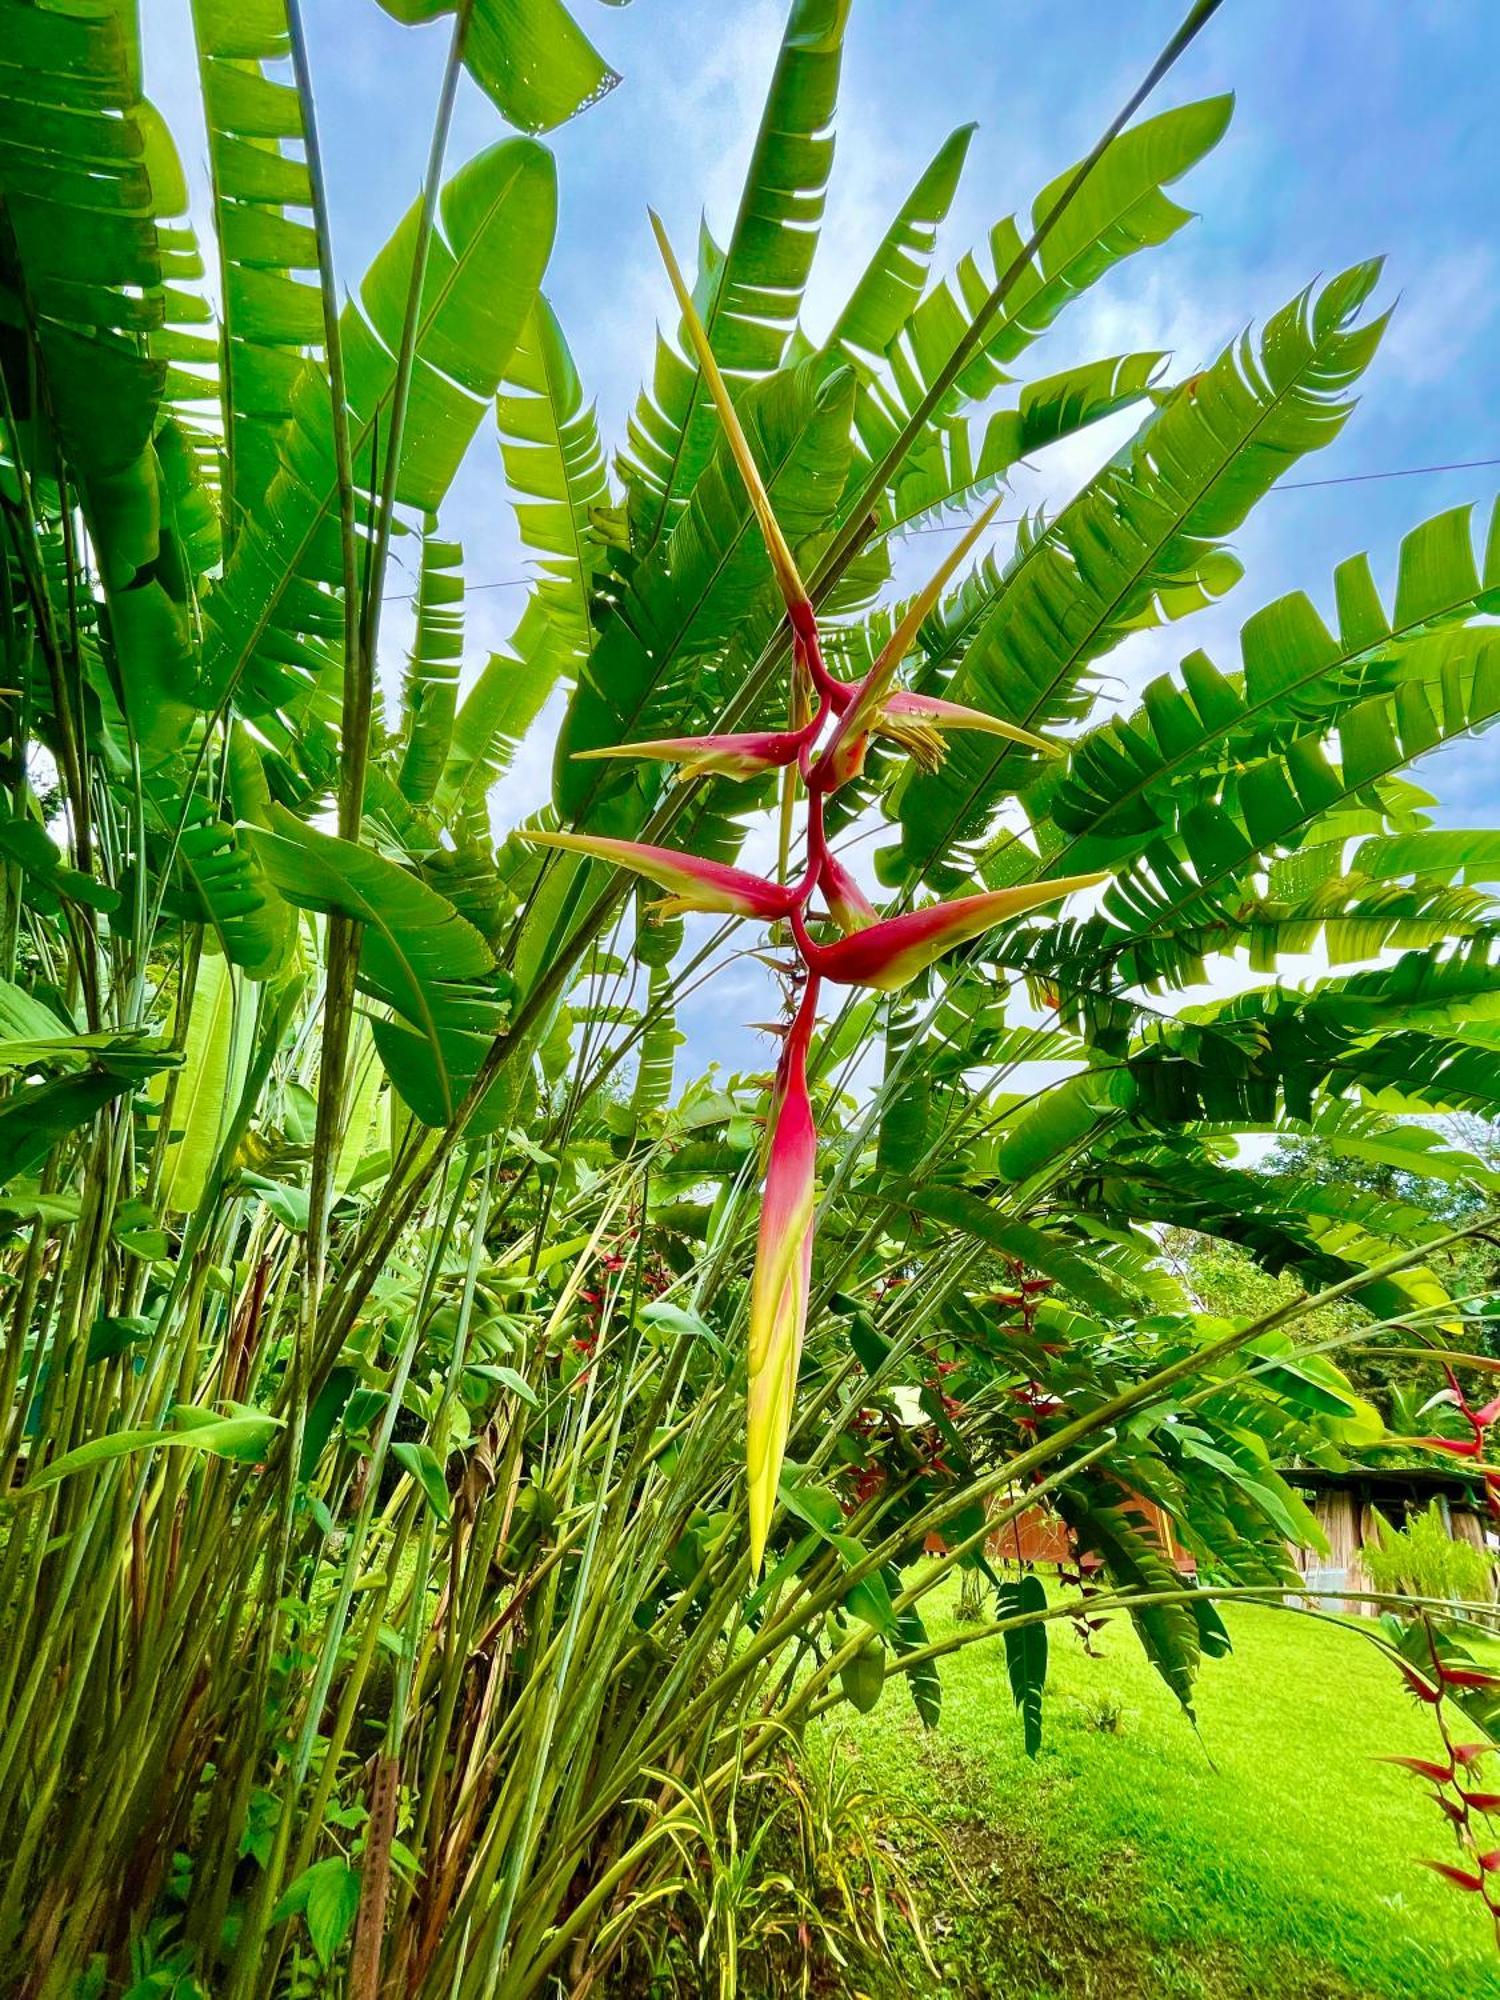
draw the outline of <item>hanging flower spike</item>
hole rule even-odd
[[[1470,1436],[1461,1440],[1435,1435],[1424,1436],[1414,1439],[1414,1443],[1459,1457],[1477,1459],[1481,1457],[1485,1447],[1487,1431],[1500,1419],[1500,1397],[1477,1409],[1470,1404],[1461,1387],[1451,1364],[1443,1363],[1448,1385],[1447,1389],[1438,1393],[1431,1401],[1452,1403],[1469,1428]]]
[[[796,891],[745,871],[672,849],[608,837],[520,829],[517,837],[531,844],[577,854],[640,873],[671,893],[656,907],[662,917],[688,911],[733,915],[775,922],[788,916]]]
[[[747,1431],[750,1555],[753,1576],[761,1571],[790,1424],[807,1315],[812,1260],[816,1135],[806,1077],[806,1053],[815,1019],[818,981],[810,979],[783,1051],[772,1107],[772,1130],[749,1307]]]
[[[819,886],[830,916],[846,935],[864,930],[878,922],[878,914],[854,878],[832,852],[825,849],[822,858],[819,879]]]
[[[759,524],[786,605],[791,612],[810,602],[789,546],[772,509],[770,499],[689,290],[657,213],[649,211],[651,225],[683,318],[683,322]]]
[[[817,945],[807,935],[798,911],[792,910],[791,919],[800,951],[812,972],[835,983],[861,985],[880,991],[897,991],[948,951],[1011,918],[1108,879],[1102,871],[1010,888],[944,902],[882,921],[828,945]]]
[[[572,752],[575,761],[626,759],[660,761],[681,765],[685,778],[716,774],[740,782],[792,764],[815,733],[815,722],[804,729],[674,737]]]

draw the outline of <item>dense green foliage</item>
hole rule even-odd
[[[609,457],[543,285],[556,219],[555,161],[537,138],[611,80],[560,0],[387,5],[451,38],[427,185],[340,311],[297,4],[198,0],[192,9],[213,177],[209,287],[173,139],[145,99],[130,0],[0,0],[0,1732],[0,1973],[28,1995],[577,1995],[653,1963],[684,1994],[734,1957],[720,1884],[759,1894],[735,1807],[819,1713],[944,1702],[923,1597],[1029,1508],[1053,1508],[1183,1711],[1229,1637],[1205,1589],[1282,1596],[1315,1526],[1281,1469],[1390,1449],[1390,1428],[1321,1346],[1311,1312],[1355,1301],[1358,1336],[1440,1390],[1436,1354],[1478,1345],[1442,1260],[1448,1237],[1484,1228],[1500,1175],[1411,1119],[1500,1111],[1495,838],[1434,831],[1405,767],[1500,712],[1500,539],[1457,509],[1412,529],[1384,598],[1363,554],[1336,570],[1328,618],[1299,593],[1254,610],[1226,670],[1192,652],[1123,716],[1100,699],[1099,664],[1131,633],[1183,619],[1239,582],[1228,539],[1279,476],[1339,433],[1384,326],[1374,262],[1311,287],[1181,381],[1144,352],[1048,373],[1044,335],[1075,299],[1186,221],[1173,188],[1224,132],[1225,97],[1129,117],[941,279],[932,264],[966,141],[938,150],[826,336],[800,317],[826,192],[848,0],[794,0],[733,231],[700,245],[695,301],[839,665],[858,672],[892,633],[891,549],[917,521],[972,510],[1018,460],[1128,407],[1139,430],[1064,508],[955,580],[902,662],[908,684],[1058,740],[1050,758],[993,733],[961,738],[937,769],[872,758],[829,820],[853,840],[877,826],[883,902],[1108,870],[1096,910],[1005,924],[891,998],[855,988],[808,1056],[822,1146],[810,1323],[764,1575],[752,1580],[744,1475],[747,1292],[760,1195],[764,1078],[677,1079],[677,1003],[744,941],[653,919],[610,866],[505,836],[509,759],[554,693],[566,702],[551,801],[531,829],[646,839],[733,861],[773,792],[569,753],[672,733],[785,724],[791,644],[759,525],[689,345],[664,334],[624,443]],[[492,416],[536,582],[507,646],[479,664],[464,647],[462,560],[441,511],[467,447]],[[1046,1754],[1049,1603],[1018,1585],[995,1622],[1018,1738]],[[1160,1253],[1163,1226],[1237,1246],[1294,1295],[1249,1311],[1196,1298]],[[1286,1132],[1406,1176],[1393,1189],[1253,1171],[1238,1138]],[[387,570],[396,536],[421,551],[418,615],[404,671],[380,672]],[[448,162],[452,89],[465,65],[522,135]],[[1236,998],[1187,1007],[1180,991],[1239,950],[1265,978]],[[1277,955],[1323,945],[1334,970],[1301,988],[1276,980]],[[1137,1506],[1169,1515],[1201,1583],[1175,1571]],[[1442,1405],[1423,1424],[1461,1444],[1463,1410]],[[1410,1194],[1434,1180],[1462,1192],[1451,1212]],[[1200,4],[1150,80],[1213,11]]]

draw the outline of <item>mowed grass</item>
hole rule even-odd
[[[1121,1619],[1095,1639],[1102,1658],[1088,1658],[1067,1626],[1053,1625],[1043,1747],[1034,1763],[1024,1757],[1000,1647],[990,1641],[945,1659],[942,1725],[925,1733],[899,1684],[848,1729],[848,1751],[891,1807],[917,1806],[937,1825],[972,1902],[953,1886],[934,1847],[908,1827],[895,1836],[925,1892],[937,1979],[894,1937],[892,1962],[869,1982],[874,1993],[1015,2000],[1364,2000],[1500,2000],[1500,1956],[1482,1909],[1418,1865],[1418,1856],[1454,1857],[1445,1821],[1414,1777],[1373,1760],[1382,1753],[1436,1755],[1434,1726],[1402,1692],[1395,1672],[1354,1632],[1287,1612],[1248,1606],[1227,1614],[1235,1652],[1201,1670],[1195,1735]],[[941,1612],[927,1620],[934,1638],[957,1629]]]

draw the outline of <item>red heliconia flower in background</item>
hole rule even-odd
[[[1486,1440],[1485,1434],[1500,1418],[1500,1396],[1477,1409],[1470,1405],[1462,1390],[1451,1365],[1445,1363],[1443,1367],[1449,1387],[1433,1400],[1451,1403],[1469,1426],[1470,1436],[1465,1439],[1454,1439],[1435,1435],[1423,1436],[1415,1441],[1421,1445],[1447,1452],[1455,1456],[1477,1458],[1482,1455]]]
[[[1433,1400],[1450,1403],[1469,1426],[1469,1437],[1457,1439],[1434,1434],[1414,1438],[1410,1442],[1457,1457],[1479,1461],[1485,1452],[1488,1432],[1500,1422],[1500,1396],[1477,1408],[1471,1405],[1462,1390],[1452,1366],[1444,1363],[1448,1387]],[[1475,1465],[1481,1474],[1486,1502],[1491,1516],[1500,1523],[1500,1467]]]

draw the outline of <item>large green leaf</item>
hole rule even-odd
[[[428,804],[437,789],[451,745],[463,648],[463,552],[460,544],[437,537],[435,520],[429,518],[424,528],[413,634],[403,688],[402,758],[398,782],[403,796],[412,804]]]
[[[451,1057],[455,1044],[486,1044],[498,1027],[500,1000],[493,983],[483,983],[494,967],[494,955],[482,935],[439,893],[409,871],[371,851],[308,826],[277,807],[269,829],[251,828],[247,837],[273,883],[287,900],[305,909],[344,916],[361,926],[360,980],[371,996],[394,1009],[422,1038],[429,1053],[436,1092],[449,1116],[455,1101]],[[383,1059],[387,1050],[377,1025]]]
[[[536,295],[555,225],[555,170],[550,155],[529,140],[504,141],[476,157],[446,184],[427,258],[396,493],[398,502],[435,513],[503,374]],[[293,395],[293,419],[282,434],[280,465],[262,506],[246,524],[210,602],[206,657],[197,699],[213,707],[232,695],[250,713],[277,708],[324,666],[343,626],[335,590],[341,573],[336,525],[337,485],[326,384],[320,369],[308,363]],[[389,416],[419,226],[420,203],[414,205],[371,268],[341,320],[356,476],[362,490],[373,484],[372,453]]]
[[[832,128],[850,0],[793,0],[728,248],[721,255],[705,236],[696,300],[718,361],[729,382],[761,379],[782,367],[813,262],[834,150]],[[641,546],[651,547],[672,527],[715,449],[719,430],[699,367],[659,337],[653,383],[638,401],[619,468],[628,485],[633,531]]]
[[[173,385],[172,355],[213,356],[182,327],[208,319],[207,302],[181,287],[202,274],[190,234],[161,227],[156,219],[186,210],[186,187],[170,133],[141,93],[140,50],[133,10],[114,7],[61,10],[24,0],[0,0],[0,209],[14,245],[15,275],[0,279],[0,296],[12,325],[33,327],[48,420],[54,424],[79,487],[103,580],[110,589],[123,587],[159,556],[163,509],[153,433]],[[7,364],[12,406],[30,431],[35,383]],[[49,450],[38,449],[36,470],[47,479],[55,473]]]
[[[1131,631],[1196,608],[1238,574],[1218,545],[1299,455],[1333,441],[1353,406],[1345,393],[1372,356],[1385,322],[1354,323],[1380,272],[1372,262],[1333,280],[1316,298],[1306,292],[1270,320],[1257,348],[1246,335],[1207,370],[1175,389],[1134,440],[1043,530],[1024,539],[950,685],[953,698],[1033,730],[1077,718],[1092,699],[1088,667]],[[903,866],[939,874],[955,846],[982,839],[1001,800],[1035,772],[1035,758],[994,737],[959,735],[944,769],[908,781],[900,796]]]
[[[1042,1736],[1042,1703],[1048,1667],[1048,1636],[1046,1624],[1039,1619],[1048,1607],[1045,1589],[1037,1574],[1027,1573],[1016,1582],[1001,1582],[996,1591],[997,1613],[1001,1619],[1029,1615],[1036,1621],[1005,1631],[1004,1638],[1007,1668],[1013,1700],[1022,1717],[1024,1754],[1033,1758],[1040,1749]]]
[[[510,123],[533,135],[550,130],[607,94],[620,80],[589,42],[562,0],[378,0],[385,11],[407,25],[464,13],[462,56],[465,67]]]
[[[1004,369],[1080,294],[1126,256],[1165,240],[1191,216],[1162,192],[1216,144],[1228,124],[1231,100],[1221,97],[1175,108],[1125,131],[1106,150],[1011,291],[980,348],[954,382],[949,379],[961,345],[1022,249],[1023,235],[1014,218],[1005,218],[992,229],[986,249],[963,256],[952,280],[938,284],[917,303],[887,347],[887,367],[862,392],[857,415],[861,440],[870,464],[883,461],[903,431],[915,424],[919,436],[903,470],[942,450],[946,432],[966,401],[979,403],[1009,379]],[[1032,227],[1040,223],[1077,170],[1071,167],[1038,195],[1032,209]]]
[[[1185,785],[1204,791],[1220,781],[1220,774],[1319,723],[1330,725],[1368,693],[1381,691],[1399,667],[1401,642],[1426,629],[1500,606],[1500,539],[1491,528],[1483,577],[1474,559],[1468,507],[1446,511],[1409,533],[1400,546],[1395,613],[1386,612],[1364,556],[1352,557],[1334,572],[1340,630],[1331,635],[1310,600],[1300,591],[1281,598],[1248,620],[1241,633],[1241,675],[1227,681],[1200,652],[1184,660],[1179,678],[1164,676],[1148,685],[1139,708],[1128,717],[1111,720],[1079,741],[1061,780],[1047,791],[1044,808],[1070,838],[1051,859],[1051,866],[1084,867],[1078,849],[1115,859],[1119,843],[1172,822]],[[1449,634],[1456,652],[1467,644],[1461,634]]]
[[[237,986],[227,960],[206,952],[200,957],[188,1018],[182,1029],[183,1067],[174,1084],[170,1112],[172,1135],[164,1151],[159,1200],[164,1211],[193,1212],[201,1199],[240,1097],[249,1060],[254,1008],[248,992]]]
[[[130,1088],[129,1077],[90,1072],[18,1088],[0,1103],[0,1186],[39,1167],[60,1140],[89,1122],[100,1109]]]
[[[1156,938],[1188,924],[1216,920],[1266,853],[1294,846],[1337,811],[1361,799],[1377,799],[1383,782],[1438,745],[1485,727],[1500,714],[1500,628],[1484,625],[1425,635],[1403,648],[1391,690],[1367,695],[1338,717],[1340,763],[1330,761],[1319,729],[1294,738],[1283,751],[1252,761],[1226,778],[1221,797],[1194,803],[1189,789],[1174,805],[1174,823],[1113,881],[1105,897],[1105,914],[1119,930],[1118,946]]]
[[[317,270],[316,234],[305,217],[313,207],[306,160],[297,154],[305,132],[302,107],[294,85],[267,74],[267,65],[283,65],[291,49],[284,0],[193,0],[193,21],[198,53],[220,263],[224,403],[227,422],[224,501],[231,541],[241,515],[266,493],[279,466],[279,433],[291,414],[293,392],[309,350],[322,351],[325,329],[318,281],[296,273]]]
[[[512,491],[523,544],[539,553],[541,573],[506,651],[494,655],[464,699],[453,733],[452,752],[444,782],[445,799],[495,781],[558,681],[570,682],[587,667],[596,641],[590,595],[602,552],[591,526],[592,517],[611,500],[593,407],[588,406],[565,338],[548,302],[540,294],[514,352],[497,405],[503,460]]]
[[[971,124],[958,127],[945,140],[921,174],[841,310],[828,339],[825,351],[860,368],[882,357],[916,305],[924,289],[940,225],[949,211],[976,127]]]

